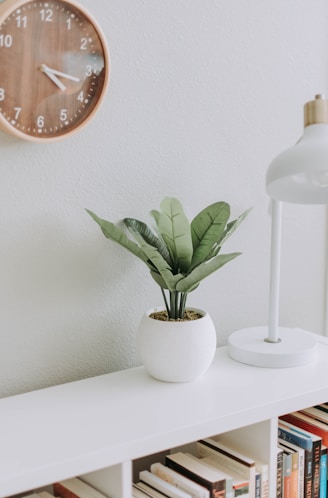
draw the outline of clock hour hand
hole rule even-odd
[[[40,67],[41,72],[45,73],[49,78],[50,79],[63,91],[66,89],[65,85],[58,79],[56,75],[53,74],[45,64],[42,64]]]
[[[63,78],[77,82],[80,81],[80,78],[76,77],[66,73],[50,68],[47,67],[47,71],[53,74],[54,75],[59,76]]]

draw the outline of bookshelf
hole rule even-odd
[[[2,399],[0,405],[0,497],[9,496],[38,488],[57,481],[78,475],[112,498],[127,498],[131,497],[132,463],[143,457],[191,443],[197,439],[219,434],[226,440],[239,440],[247,450],[251,445],[253,455],[270,464],[270,497],[275,498],[275,472],[277,433],[277,419],[279,415],[328,401],[328,379],[327,374],[328,340],[318,336],[319,345],[318,360],[310,365],[288,369],[262,369],[237,363],[229,358],[225,347],[218,348],[215,359],[208,373],[196,382],[183,384],[161,383],[147,376],[143,366]]]

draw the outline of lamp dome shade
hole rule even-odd
[[[273,160],[269,166],[266,177],[266,187],[268,195],[274,199],[292,203],[309,204],[328,204],[328,101],[317,95],[316,100],[305,105],[305,127],[303,136],[297,144],[281,153]]]

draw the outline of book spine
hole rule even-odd
[[[283,497],[286,498],[292,498],[291,477],[291,454],[286,454],[288,453],[283,452]]]
[[[277,457],[277,467],[276,488],[276,498],[282,498],[283,496],[283,452],[282,450],[278,450]]]
[[[165,462],[168,467],[180,473],[186,477],[198,483],[207,488],[210,492],[210,498],[225,498],[226,486],[225,479],[223,479],[214,483],[209,482],[201,476],[193,472],[185,467],[174,461],[167,455],[165,458]]]
[[[291,481],[292,497],[298,497],[299,495],[299,454],[296,450],[291,454],[292,464]]]
[[[72,491],[67,488],[59,482],[57,482],[53,484],[53,490],[54,496],[64,498],[80,498],[79,495],[76,494]]]
[[[327,447],[323,447],[321,452],[320,471],[320,498],[327,498]]]
[[[226,451],[222,451],[216,446],[212,444],[207,440],[197,440],[197,446],[200,457],[212,456],[217,462],[221,462],[224,466],[231,470],[242,474],[246,478],[248,479],[249,485],[249,494],[250,498],[255,498],[255,465],[244,464],[240,459],[233,457]]]
[[[312,466],[313,462],[312,457],[312,449],[304,448],[304,498],[313,498],[312,493]],[[279,426],[278,429],[278,437],[283,439],[295,445],[300,446],[300,439],[297,433],[294,433]]]
[[[314,441],[313,440],[312,453],[312,498],[319,498],[320,490],[320,469],[321,447],[322,441],[318,439]],[[291,414],[289,414],[282,417],[286,421],[295,425],[300,428],[313,434],[316,434],[320,436],[312,425],[295,416]]]
[[[304,496],[304,482],[305,462],[305,451],[301,449],[300,448],[301,451],[299,453],[299,498],[303,498]]]
[[[193,498],[209,498],[209,491],[203,487],[181,475],[170,469],[159,462],[152,464],[150,469],[153,474],[162,479],[168,483],[182,490],[191,494]]]
[[[255,477],[255,498],[261,498],[261,476],[260,472],[256,472]]]

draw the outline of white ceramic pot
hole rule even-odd
[[[206,312],[193,308],[203,316],[199,319],[190,321],[160,321],[149,316],[152,312],[161,310],[164,308],[154,308],[144,314],[137,330],[137,349],[142,363],[150,375],[159,380],[169,382],[187,382],[195,380],[207,371],[213,360],[216,348],[216,331],[212,320]]]

